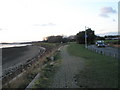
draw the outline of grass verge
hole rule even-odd
[[[76,44],[70,44],[68,48],[68,52],[72,55],[84,58],[86,65],[85,67],[80,73],[76,75],[77,84],[81,87],[96,88],[96,87],[99,88],[117,88],[118,86],[118,61],[115,59],[111,57],[100,55],[102,54],[98,54],[89,50],[85,48],[84,49],[84,45]]]
[[[58,52],[54,54],[54,61],[50,61],[46,63],[46,66],[42,69],[40,73],[41,73],[41,75],[37,81],[35,83],[33,87],[34,88],[49,88],[49,87],[53,81],[54,74],[56,73],[60,65],[61,60],[59,59],[61,59],[60,54],[59,52]]]

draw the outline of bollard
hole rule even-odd
[[[104,55],[105,54],[102,50],[102,55]]]
[[[114,54],[114,59],[116,56],[116,54]]]
[[[96,48],[94,51],[96,52]]]
[[[97,54],[97,49],[96,52]]]
[[[112,56],[110,52],[109,55],[110,56]]]
[[[105,52],[102,51],[102,54],[105,55]]]
[[[100,51],[100,54],[102,54],[102,51]]]

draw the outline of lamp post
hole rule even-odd
[[[87,35],[86,28],[89,28],[85,26],[85,48],[87,48]]]

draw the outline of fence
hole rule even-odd
[[[119,54],[118,56],[119,53],[118,52],[114,53],[116,52],[111,52],[99,49],[92,47],[88,46],[90,47],[87,47],[88,49],[93,51],[99,54],[100,54],[113,57],[117,59],[119,59]]]

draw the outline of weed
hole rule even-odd
[[[51,64],[51,61],[47,62],[47,65],[43,68],[41,73],[42,73],[40,77],[35,83],[33,87],[34,88],[47,88],[51,85],[54,75],[57,71],[60,63],[60,58],[59,53],[55,53],[54,56],[55,57],[56,57],[54,61],[54,64]],[[59,56],[59,57],[58,58],[58,56]]]

